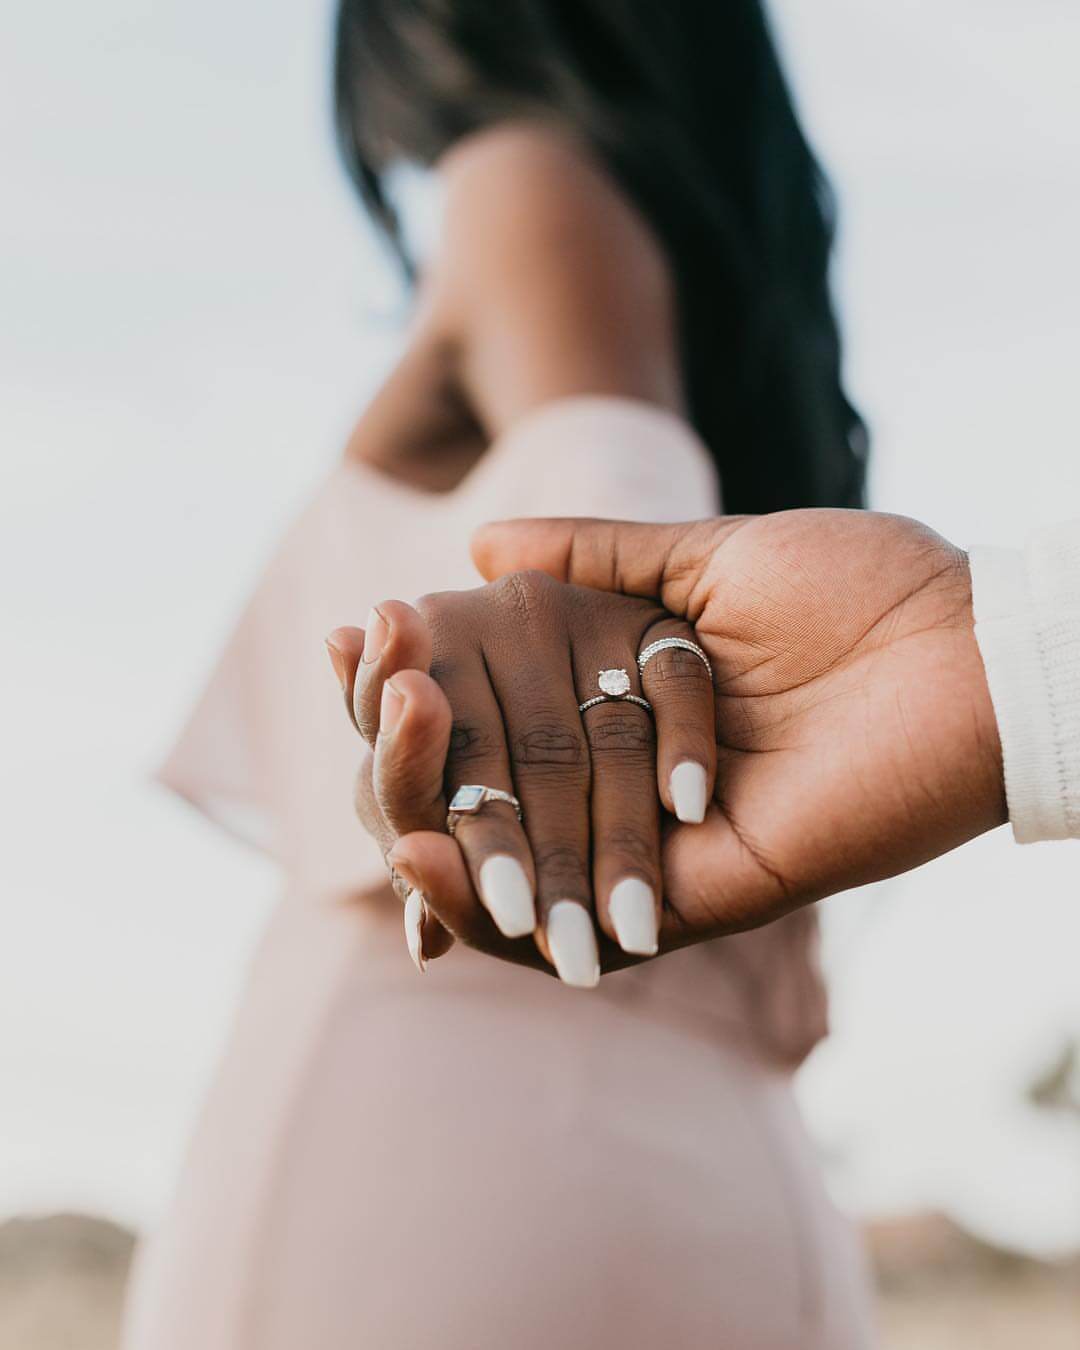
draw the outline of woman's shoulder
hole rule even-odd
[[[349,456],[421,469],[420,457],[454,481],[460,467],[469,468],[488,442],[524,416],[560,398],[588,395],[627,396],[676,410],[682,407],[674,291],[665,257],[640,214],[600,161],[568,134],[546,125],[513,121],[464,137],[439,162],[441,219],[435,251],[423,270],[416,314],[406,351],[353,434]]]
[[[597,286],[611,283],[669,305],[673,288],[667,259],[648,222],[597,155],[581,140],[555,126],[542,122],[511,121],[478,131],[457,142],[436,166],[443,184],[444,215],[436,270],[467,271],[472,275],[497,276],[510,264],[519,281],[531,274],[540,285],[559,275]]]
[[[547,121],[513,120],[491,125],[460,138],[443,155],[435,166],[451,200],[461,208],[467,201],[488,208],[504,203],[508,193],[525,194],[529,205],[544,207],[563,194],[583,199],[602,210],[614,210],[620,196],[605,167],[578,136]]]
[[[442,233],[425,290],[435,331],[452,334],[467,395],[484,426],[496,433],[527,412],[562,395],[626,394],[678,408],[682,401],[677,355],[677,303],[669,262],[643,215],[597,156],[569,134],[544,124],[514,122],[473,134],[449,151],[438,166],[444,184]]]

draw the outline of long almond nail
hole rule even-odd
[[[410,956],[420,973],[425,973],[426,962],[423,951],[423,926],[425,915],[425,907],[423,897],[417,890],[411,890],[407,898],[404,909],[404,925],[406,940]]]
[[[640,878],[630,877],[618,882],[610,893],[609,912],[619,945],[627,953],[646,956],[656,955],[658,948],[658,925],[655,896],[651,887]]]
[[[389,626],[377,608],[373,607],[369,613],[365,630],[365,637],[362,658],[365,664],[370,664],[377,660],[384,648],[389,634]]]
[[[584,906],[575,901],[557,901],[548,915],[546,930],[547,941],[557,973],[565,984],[579,988],[593,988],[599,983],[600,973],[597,944],[591,916]]]
[[[702,823],[705,818],[707,802],[707,782],[706,771],[702,765],[693,761],[683,761],[673,769],[670,779],[670,790],[676,816],[681,821],[688,823]]]
[[[521,937],[533,932],[536,926],[535,904],[532,889],[525,871],[515,858],[507,855],[495,855],[485,860],[479,871],[481,897],[501,933],[508,938]]]

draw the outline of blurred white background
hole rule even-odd
[[[160,1212],[276,880],[266,863],[233,847],[147,780],[280,528],[338,453],[351,421],[395,354],[394,285],[334,162],[328,115],[329,6],[248,0],[63,0],[0,10],[0,436],[4,465],[0,575],[4,594],[0,987],[0,1213],[80,1207],[141,1225]],[[874,429],[873,505],[922,517],[959,543],[1019,541],[1034,524],[1080,513],[1080,416],[1076,394],[1080,217],[1080,10],[1072,0],[778,0],[773,6],[808,125],[840,192],[843,226],[837,280],[848,337],[850,386]],[[803,1097],[842,1198],[866,1213],[938,1206],[997,1239],[1045,1253],[1080,1243],[1080,1134],[1075,1117],[1027,1105],[1023,1088],[1080,1029],[1080,855],[1072,844],[1018,850],[1003,831],[899,882],[828,903],[835,1034],[803,1074]]]

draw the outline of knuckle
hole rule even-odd
[[[490,729],[473,720],[457,719],[452,724],[449,742],[449,757],[457,763],[465,764],[492,760],[498,756],[501,748],[501,734],[498,738]]]
[[[595,757],[617,757],[629,767],[633,764],[652,764],[654,753],[654,739],[651,721],[644,710],[612,704],[593,709],[589,714],[588,731],[590,749]]]
[[[554,595],[560,585],[552,577],[538,570],[524,570],[508,574],[492,584],[489,588],[498,601],[522,619],[531,622],[544,610],[550,606]]]
[[[556,720],[536,723],[515,738],[512,748],[515,765],[530,769],[554,768],[581,771],[587,769],[587,746],[580,731]]]

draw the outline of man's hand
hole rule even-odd
[[[580,520],[507,522],[483,528],[474,539],[474,557],[487,578],[536,567],[564,581],[653,599],[693,624],[715,667],[719,764],[714,802],[704,826],[670,825],[664,851],[665,907],[687,943],[764,923],[817,898],[904,872],[1006,820],[1000,744],[973,626],[967,556],[922,525],[897,516],[830,510],[805,510],[664,527]]]

